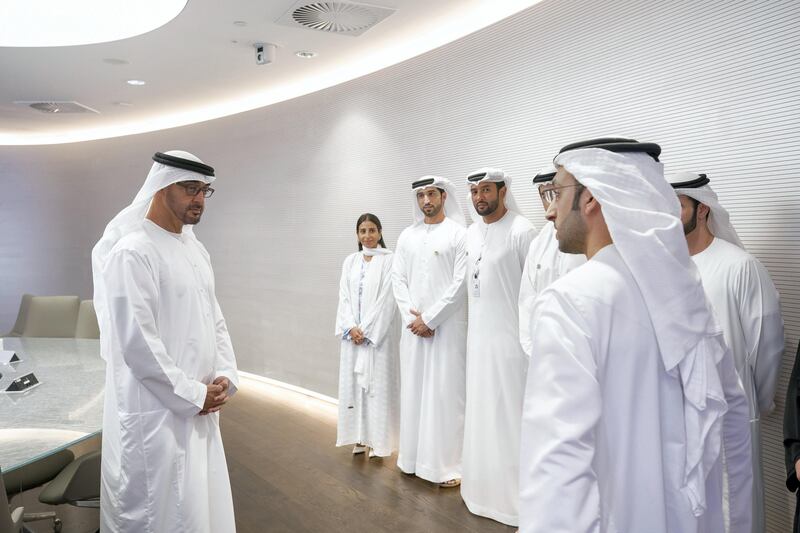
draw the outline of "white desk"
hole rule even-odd
[[[4,338],[3,349],[15,351],[21,359],[20,363],[0,364],[0,391],[4,391],[12,381],[33,371],[40,384],[29,390],[17,393],[0,392],[0,467],[5,474],[41,457],[67,447],[99,433],[102,425],[103,400],[105,380],[105,363],[99,355],[99,340],[85,339]]]

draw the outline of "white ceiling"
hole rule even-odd
[[[190,0],[182,13],[165,25],[144,35],[113,42],[91,45],[48,48],[22,48],[0,47],[0,144],[11,145],[64,143],[139,133],[194,123],[260,107],[328,87],[383,68],[450,42],[535,4],[539,0],[377,0],[371,4],[397,9],[393,14],[358,37],[339,35],[275,24],[298,0]],[[97,110],[99,114],[44,114],[14,101],[74,101]],[[254,42],[269,42],[278,45],[276,61],[268,66],[255,64]],[[311,60],[294,56],[298,50],[311,50],[319,54]],[[127,84],[126,79],[146,80],[147,84],[138,88]],[[126,64],[110,64],[107,59],[125,60]],[[245,21],[247,26],[236,26],[233,21]]]

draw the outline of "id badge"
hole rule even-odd
[[[473,297],[480,297],[480,280],[474,278],[472,281],[472,293]]]

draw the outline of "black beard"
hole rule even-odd
[[[475,208],[477,212],[480,216],[488,216],[492,214],[496,211],[499,206],[499,200],[494,202],[486,202],[487,206],[480,210],[476,205]]]
[[[183,224],[188,225],[193,225],[199,223],[200,220],[204,211],[203,209],[200,210],[200,214],[195,218],[193,214],[191,214],[191,209],[187,209],[184,214],[182,218]]]
[[[684,235],[688,235],[696,229],[697,225],[697,205],[695,205],[693,209],[692,215],[689,222],[683,224]]]
[[[431,206],[433,205],[429,206],[423,207],[422,211],[425,216],[431,218],[436,217],[440,212],[442,208],[442,205],[436,206]],[[426,211],[427,208],[430,212]]]
[[[587,229],[585,223],[580,217],[580,214],[573,209],[562,223],[560,228],[557,228],[557,236],[559,250],[563,253],[572,254],[585,254],[586,250],[586,237]]]

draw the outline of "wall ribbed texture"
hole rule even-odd
[[[220,296],[242,369],[336,396],[339,347],[332,333],[341,260],[355,247],[354,222],[360,213],[370,211],[381,217],[390,247],[410,220],[409,182],[425,174],[440,174],[455,180],[466,199],[465,174],[485,165],[502,167],[515,178],[513,188],[525,214],[538,225],[544,215],[529,180],[566,142],[617,133],[662,144],[666,171],[694,170],[708,173],[747,248],[765,263],[781,293],[788,345],[774,412],[763,422],[769,532],[789,531],[794,498],[784,488],[781,421],[786,386],[800,332],[800,179],[800,4],[796,0],[682,1],[607,0],[580,2],[547,0],[522,14],[405,63],[331,89],[268,108],[197,125],[127,138],[51,147],[0,148],[0,228],[0,320],[11,327],[21,292],[92,294],[88,252],[109,218],[132,199],[148,169],[151,152],[185,147],[218,168],[217,190],[198,233],[213,255]]]

